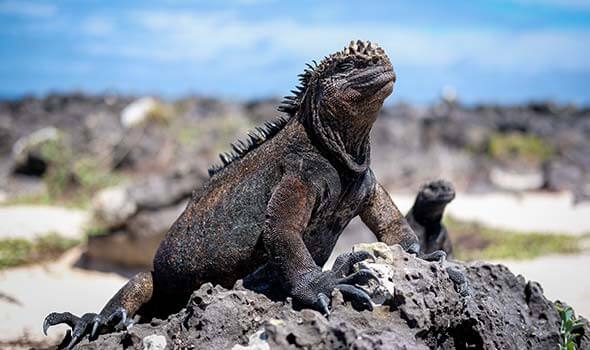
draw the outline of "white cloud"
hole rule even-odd
[[[113,34],[114,27],[113,23],[109,20],[105,18],[99,17],[92,17],[84,20],[82,24],[83,29],[87,34],[95,36],[103,36]]]
[[[56,14],[57,10],[56,5],[34,2],[22,0],[22,1],[9,0],[7,1],[0,2],[0,14],[16,16],[31,17],[51,17]]]
[[[513,33],[500,30],[451,30],[431,31],[414,27],[402,27],[390,24],[367,23],[303,24],[290,19],[277,19],[257,21],[246,21],[231,12],[194,14],[171,12],[143,12],[132,15],[135,31],[139,31],[148,39],[139,41],[126,38],[124,32],[119,33],[114,42],[93,43],[84,49],[96,53],[164,61],[190,61],[198,64],[211,61],[232,62],[244,65],[263,65],[281,60],[300,61],[320,57],[343,47],[352,39],[368,39],[379,42],[387,51],[395,64],[442,67],[467,64],[501,70],[517,70],[523,72],[536,72],[546,69],[557,69],[590,71],[590,50],[588,45],[581,44],[590,40],[590,31],[527,30]]]

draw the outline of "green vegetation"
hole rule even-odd
[[[20,265],[51,259],[56,257],[71,248],[80,243],[78,240],[63,237],[55,233],[51,233],[46,235],[37,237],[34,241],[29,241],[25,239],[17,238],[0,239],[0,269]]]
[[[85,230],[85,235],[87,238],[97,236],[101,236],[106,234],[109,232],[108,228],[98,225],[94,224],[90,226]]]
[[[172,120],[178,113],[175,105],[169,104],[159,101],[148,111],[147,117],[147,121],[149,122],[166,125],[170,124]]]
[[[554,151],[553,145],[534,135],[527,135],[520,133],[510,133],[506,134],[500,133],[492,135],[489,141],[488,148],[489,155],[495,159],[505,161],[520,161],[532,164],[539,164],[548,159],[553,155]]]
[[[576,350],[575,339],[580,335],[580,331],[583,330],[584,323],[580,319],[576,319],[574,311],[570,306],[565,306],[559,303],[556,303],[556,306],[559,312],[561,319],[560,333],[562,342],[560,346],[560,350]]]
[[[63,142],[47,142],[41,149],[44,158],[48,163],[48,169],[42,177],[48,191],[39,195],[14,198],[1,205],[32,204],[46,205],[56,204],[68,207],[78,207],[83,208],[88,207],[92,196],[101,189],[121,183],[125,178],[121,173],[113,172],[98,159],[88,157],[76,158],[69,148]]]
[[[516,231],[501,230],[482,226],[476,223],[462,222],[448,217],[445,222],[454,245],[454,254],[458,259],[465,260],[514,259],[529,259],[553,253],[567,254],[581,252],[583,238],[564,234],[515,232]]]
[[[245,139],[246,133],[254,127],[255,125],[246,118],[227,116],[220,116],[213,118],[206,118],[198,122],[191,125],[182,124],[175,127],[175,133],[179,141],[184,145],[194,147],[208,147],[212,152],[217,153],[224,151],[231,151],[230,143],[235,141],[240,137]]]
[[[124,181],[126,176],[112,171],[95,159],[91,158],[83,158],[76,161],[72,164],[71,172],[75,180],[75,183],[70,192],[65,191],[57,195],[56,198],[62,198],[70,203],[77,204],[76,206],[81,207],[86,207],[95,193],[104,188],[116,185]]]

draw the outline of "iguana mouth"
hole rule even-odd
[[[380,91],[382,89],[391,87],[396,80],[396,76],[394,72],[390,67],[379,66],[367,71],[351,77],[351,87],[358,91],[373,93]]]
[[[420,198],[422,202],[429,203],[433,205],[438,205],[443,203],[447,203],[451,201],[455,198],[455,192],[450,192],[446,191],[441,193],[439,192],[429,197],[424,197]]]

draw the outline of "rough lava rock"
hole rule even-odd
[[[137,324],[127,331],[102,335],[94,341],[85,340],[78,345],[77,349],[141,349],[164,345],[168,349],[385,349],[558,349],[560,319],[554,304],[545,298],[539,284],[514,275],[504,266],[480,262],[471,263],[453,262],[438,263],[424,261],[404,252],[399,246],[388,247],[381,243],[359,245],[354,248],[370,251],[377,260],[360,262],[358,266],[371,267],[382,280],[382,287],[365,286],[381,304],[376,304],[373,311],[356,312],[336,290],[332,296],[332,312],[328,319],[313,310],[294,311],[289,301],[273,301],[260,294],[244,289],[239,281],[231,291],[206,283],[193,294],[185,308],[163,320],[154,319],[149,323]],[[464,298],[456,291],[445,269],[449,265],[464,272],[469,282],[471,295]],[[590,328],[585,320],[584,334],[578,338],[578,349],[590,349]]]

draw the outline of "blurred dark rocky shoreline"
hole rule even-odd
[[[69,94],[0,102],[0,203],[53,204],[91,208],[93,220],[87,229],[88,243],[86,258],[81,264],[89,267],[104,263],[130,267],[150,267],[154,251],[170,225],[183,210],[192,191],[207,181],[207,168],[219,162],[218,153],[231,151],[230,143],[246,136],[248,131],[280,115],[276,110],[279,99],[258,100],[246,103],[198,97],[169,101],[148,97],[95,96]],[[451,100],[442,100],[429,108],[400,104],[385,107],[372,132],[372,166],[379,180],[390,190],[415,194],[421,183],[434,178],[450,179],[461,192],[571,191],[576,201],[590,200],[590,109],[556,105],[548,102],[516,106],[487,105],[467,107]],[[349,230],[358,231],[358,227],[352,224]]]
[[[544,102],[513,106],[484,105],[472,107],[463,106],[455,101],[442,100],[438,104],[425,108],[402,104],[386,106],[372,133],[372,165],[379,179],[390,189],[412,192],[425,180],[440,177],[451,179],[461,191],[571,190],[579,202],[590,198],[590,109]],[[119,171],[133,178],[144,178],[151,174],[169,174],[174,172],[206,174],[206,168],[218,161],[217,153],[231,150],[229,144],[257,125],[281,115],[276,110],[279,99],[259,100],[245,103],[195,97],[173,101],[115,96],[92,96],[80,94],[67,94],[0,102],[0,190],[8,198],[35,190],[26,189],[45,172],[47,165],[34,144],[39,138],[59,136],[65,150],[75,159],[84,159],[110,171]]]

